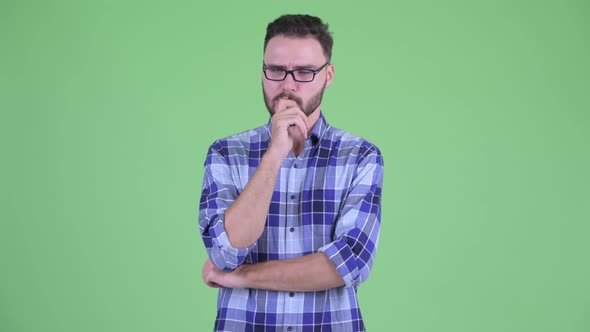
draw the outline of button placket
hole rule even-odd
[[[306,171],[303,167],[303,161],[299,158],[295,158],[290,166],[288,174],[287,190],[284,197],[285,197],[289,213],[285,224],[281,228],[284,233],[280,234],[285,237],[286,256],[293,258],[299,253],[303,251],[303,240],[301,236],[300,226],[301,222],[301,205],[298,201],[302,198]],[[302,299],[296,296],[296,292],[287,292],[283,295],[285,309],[287,313],[303,312],[303,304]],[[286,314],[283,323],[282,331],[298,331],[296,314]],[[305,151],[300,156],[304,159]]]

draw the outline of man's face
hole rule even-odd
[[[332,83],[334,67],[330,64],[317,73],[313,81],[309,82],[295,82],[290,74],[282,81],[272,81],[265,78],[263,73],[262,78],[263,93],[266,106],[272,116],[277,111],[277,104],[280,99],[292,99],[307,116],[319,111],[324,89]],[[264,63],[267,67],[282,68],[287,70],[302,69],[309,69],[316,70],[327,62],[320,44],[317,40],[311,37],[303,38],[290,38],[279,35],[269,40],[264,55]]]

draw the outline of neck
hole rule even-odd
[[[303,151],[305,146],[304,143],[304,141],[297,141],[299,142],[294,142],[292,150],[293,154],[294,153],[296,157],[300,155]]]
[[[308,134],[310,134],[312,130],[319,118],[321,111],[319,106],[313,113],[308,116]]]

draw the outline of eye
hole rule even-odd
[[[302,70],[298,70],[295,72],[298,79],[306,80],[309,79],[313,78],[314,74],[314,71],[310,70],[306,70],[304,69]]]

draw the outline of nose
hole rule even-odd
[[[294,73],[289,73],[286,78],[282,81],[282,89],[285,91],[295,91],[297,83],[294,79],[293,74]]]

